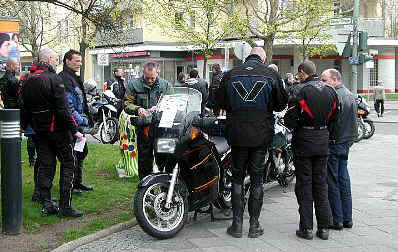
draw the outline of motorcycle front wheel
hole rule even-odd
[[[159,239],[165,239],[173,237],[184,227],[188,216],[188,204],[187,199],[179,190],[175,189],[172,199],[172,203],[169,209],[165,207],[169,183],[160,182],[144,187],[138,189],[135,196],[133,209],[138,223],[145,232],[150,235]]]
[[[111,118],[106,118],[106,119],[105,123],[107,127],[106,128],[103,124],[100,130],[100,138],[102,143],[107,144],[112,144],[116,142],[118,140],[119,136],[119,126],[118,122],[116,118],[110,117]]]
[[[364,139],[368,139],[372,137],[374,135],[375,131],[375,127],[373,121],[368,119],[364,119],[364,125],[365,131],[363,139],[364,137]]]

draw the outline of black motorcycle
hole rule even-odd
[[[357,99],[357,110],[358,136],[357,141],[361,140],[363,137],[363,139],[367,139],[371,138],[374,134],[375,130],[375,127],[373,122],[368,116],[370,113],[370,107],[366,101],[363,97],[359,95]]]
[[[221,209],[229,209],[231,205],[231,183],[230,178],[231,160],[230,149],[224,137],[213,137],[201,130],[217,124],[217,118],[205,118],[199,117],[201,110],[201,92],[188,88],[172,88],[168,93],[162,96],[158,103],[156,111],[147,119],[133,117],[132,125],[151,127],[155,137],[155,155],[162,161],[157,164],[161,172],[150,174],[140,181],[135,195],[133,209],[138,223],[145,232],[154,237],[161,239],[170,238],[176,235],[184,226],[187,220],[188,212],[197,212],[208,206],[211,214],[214,206]]]
[[[275,181],[277,181],[281,186],[286,187],[293,179],[295,175],[295,169],[293,161],[293,153],[291,144],[292,134],[290,130],[283,125],[283,119],[284,118],[277,114],[275,116],[275,128],[273,140],[271,145],[269,149],[268,158],[266,164],[266,168],[264,178],[264,183],[269,183]]]

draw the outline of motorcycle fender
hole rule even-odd
[[[142,179],[138,185],[138,188],[147,187],[147,186],[162,182],[165,183],[169,183],[171,179],[171,175],[168,173],[155,173],[157,174],[153,174],[149,175]]]
[[[106,105],[104,106],[113,112],[117,112],[117,109],[112,105],[108,104]]]

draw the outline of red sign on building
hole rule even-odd
[[[113,58],[120,58],[137,57],[150,56],[150,52],[148,51],[136,51],[134,52],[126,52],[115,54],[111,54],[110,57]]]

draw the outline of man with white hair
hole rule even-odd
[[[37,151],[39,163],[38,180],[40,195],[43,205],[42,214],[46,216],[52,215],[58,213],[60,217],[79,217],[83,214],[71,207],[72,193],[73,174],[75,167],[75,157],[73,153],[73,137],[80,139],[83,135],[78,132],[78,126],[72,117],[67,105],[66,97],[63,83],[60,77],[56,74],[55,70],[58,64],[58,56],[54,51],[48,48],[42,48],[39,53],[39,62],[36,70],[26,81],[23,87],[22,128],[26,129],[29,123],[37,135]],[[51,199],[51,189],[56,167],[56,157],[61,162],[60,179],[60,200],[59,209]]]

